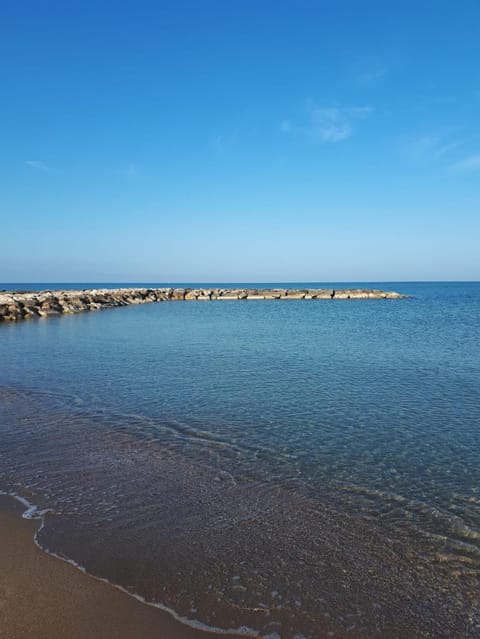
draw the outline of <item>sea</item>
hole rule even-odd
[[[43,520],[36,542],[45,549],[179,617],[186,623],[272,639],[375,638],[473,639],[480,637],[480,282],[270,283],[263,286],[284,288],[369,287],[397,291],[410,297],[396,300],[257,300],[155,303],[0,325],[0,491],[21,497]],[[120,283],[0,284],[3,290],[120,287]]]

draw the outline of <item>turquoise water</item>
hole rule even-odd
[[[54,511],[42,532],[44,545],[71,558],[87,568],[184,615],[221,628],[246,626],[285,638],[297,636],[420,637],[475,637],[480,635],[478,598],[480,555],[480,283],[394,283],[375,286],[411,295],[410,300],[228,301],[153,304],[0,326],[0,437],[0,488],[18,491]]]

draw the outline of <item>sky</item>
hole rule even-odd
[[[0,23],[0,282],[207,282],[480,280],[480,3],[476,0],[361,1],[211,0],[137,2],[3,0]]]

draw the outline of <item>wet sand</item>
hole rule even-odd
[[[21,518],[24,507],[13,499],[0,496],[0,636],[4,639],[65,639],[84,639],[88,637],[95,639],[218,639],[221,635],[192,629],[176,621],[167,612],[147,606],[109,585],[88,576],[69,564],[47,554],[34,544],[33,537],[39,525],[39,520],[26,520]]]

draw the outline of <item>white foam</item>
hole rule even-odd
[[[202,622],[190,619],[179,614],[174,610],[160,603],[147,601],[144,597],[106,579],[88,573],[85,567],[79,564],[74,560],[58,554],[46,548],[39,543],[38,536],[45,524],[45,515],[53,511],[50,509],[40,509],[25,498],[13,492],[9,493],[0,490],[0,495],[11,497],[15,499],[27,508],[21,516],[26,519],[37,519],[41,521],[40,525],[34,536],[34,542],[37,547],[48,554],[73,566],[82,572],[99,581],[106,583],[139,601],[143,604],[152,607],[160,609],[169,614],[179,622],[192,628],[209,632],[221,635],[245,635],[245,637],[259,637],[260,633],[254,629],[244,626],[234,629],[224,629],[208,625]]]
[[[0,490],[0,495],[11,497],[15,499],[21,503],[27,508],[22,514],[23,519],[38,519],[43,521],[44,516],[49,512],[52,512],[51,509],[44,509],[40,510],[37,505],[35,505],[30,502],[25,498],[15,493],[8,493]]]

